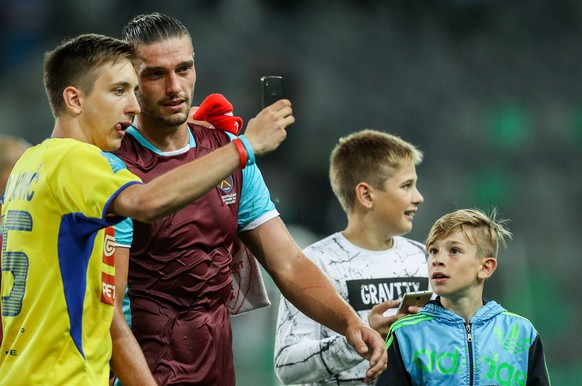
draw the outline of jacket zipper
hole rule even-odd
[[[473,381],[474,374],[473,361],[473,349],[472,344],[473,340],[471,328],[471,324],[467,323],[465,326],[467,334],[468,349],[469,353],[470,375],[470,384],[471,386],[474,384]]]

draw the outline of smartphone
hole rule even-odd
[[[409,306],[423,307],[431,298],[434,292],[430,291],[421,291],[419,292],[411,292],[405,293],[404,297],[403,297],[399,306],[396,313],[406,313]]]
[[[261,100],[262,104],[262,108],[264,108],[279,100],[283,98],[283,89],[282,84],[283,78],[280,76],[261,76],[262,98]]]

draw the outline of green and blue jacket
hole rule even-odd
[[[402,318],[394,323],[387,338],[387,345],[389,361],[387,370],[381,375],[376,384],[382,386],[415,385],[485,386],[496,385],[551,385],[545,362],[542,343],[538,333],[528,319],[509,312],[494,301],[487,301],[471,319],[468,323],[460,316],[444,308],[438,298],[425,305],[417,314]]]

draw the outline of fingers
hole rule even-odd
[[[370,382],[376,378],[386,369],[388,360],[387,356],[387,352],[384,341],[379,333],[368,327],[364,327],[349,334],[348,340],[359,354],[366,359],[368,359],[370,365],[366,373],[366,382]]]
[[[214,126],[210,123],[206,121],[201,121],[188,118],[188,123],[191,123],[196,125],[205,127],[209,129],[214,129]]]
[[[383,313],[389,309],[397,307],[399,303],[399,301],[389,300],[384,302],[383,302],[376,305],[372,308],[371,313],[378,313],[382,314]]]
[[[282,118],[284,119],[291,118],[289,124],[285,126],[285,127],[294,122],[295,120],[293,116],[292,104],[291,104],[290,100],[286,99],[282,99],[277,101],[271,105],[262,110],[257,117],[263,114],[272,114],[272,119],[278,120]]]
[[[390,327],[396,319],[391,316],[396,314],[395,312],[388,314],[389,310],[395,310],[399,302],[390,300],[379,304],[373,307],[369,315],[368,316],[368,320],[370,327],[379,332],[383,338],[386,338]]]
[[[287,137],[287,127],[295,122],[295,118],[293,112],[290,101],[286,99],[282,99],[263,109],[257,116],[250,120],[245,131],[245,135],[251,144],[255,155],[261,155],[266,154],[276,149]]]
[[[387,362],[388,358],[387,357],[386,350],[384,350],[384,354],[382,358],[377,362],[375,366],[369,368],[366,373],[365,380],[366,383],[370,383],[374,380],[379,377],[382,372],[386,370],[387,366]]]
[[[422,307],[413,306],[409,306],[406,311],[409,314],[414,314],[418,313],[421,308]]]
[[[279,100],[278,100],[271,105],[266,107],[265,109],[268,109],[273,108],[277,110],[278,110],[286,106],[290,108],[291,104],[290,100],[286,99],[281,99]]]
[[[370,366],[366,373],[366,377],[365,378],[366,382],[370,382],[377,378],[387,367],[387,363],[388,359],[387,352],[383,339],[380,344],[376,343],[373,347],[373,350],[370,356]]]
[[[278,101],[269,107],[269,113],[273,114],[272,118],[275,122],[273,123],[283,130],[295,122],[295,117],[293,116],[293,112],[290,100],[283,99]]]
[[[370,356],[368,347],[366,344],[363,340],[359,339],[358,342],[352,342],[352,345],[358,354],[367,360]]]

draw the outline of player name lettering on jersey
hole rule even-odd
[[[428,289],[428,279],[425,277],[409,277],[404,280],[401,278],[390,278],[351,280],[346,281],[348,293],[348,300],[351,306],[357,311],[369,310],[375,305],[388,300],[399,300],[406,292],[420,291]]]
[[[11,175],[7,184],[5,195],[5,200],[23,200],[30,201],[33,199],[35,191],[34,190],[34,185],[39,181],[40,177],[39,170],[34,172],[27,172]]]

